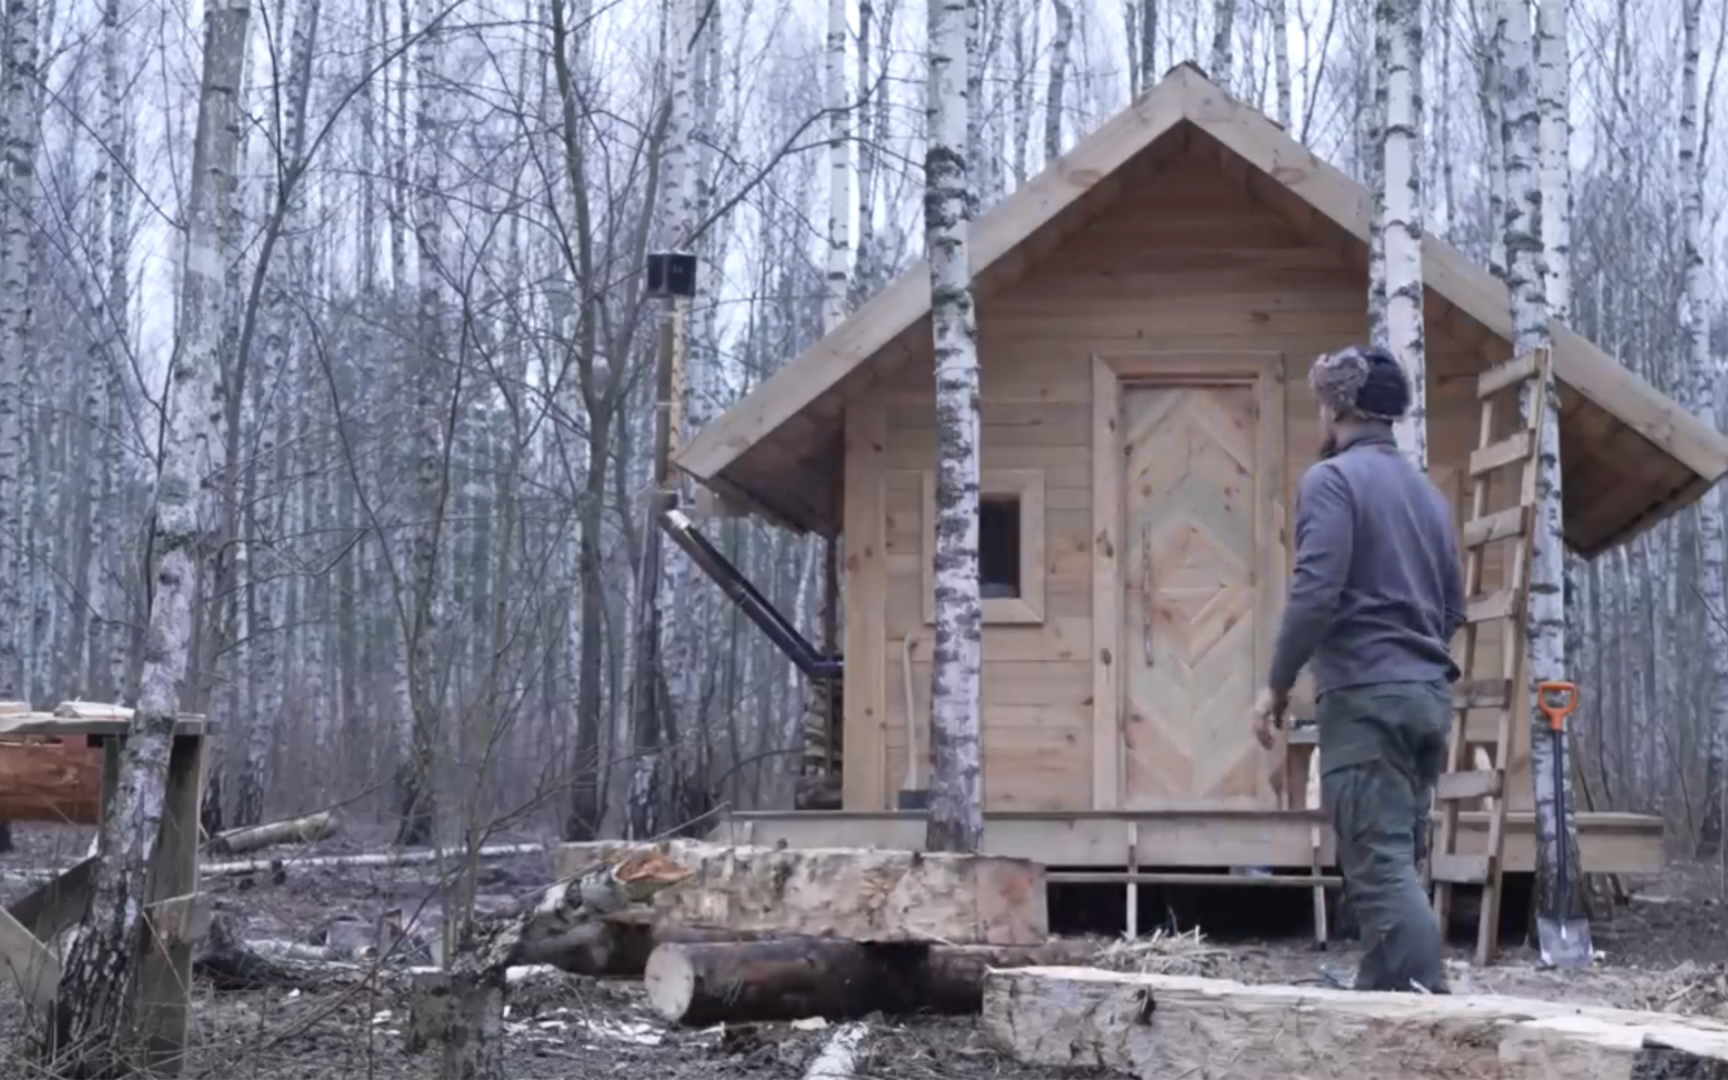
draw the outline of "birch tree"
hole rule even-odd
[[[1289,49],[1289,20],[1286,0],[1270,0],[1270,32],[1272,40],[1276,86],[1276,118],[1281,127],[1288,133],[1292,131],[1292,88]]]
[[[218,356],[224,298],[223,191],[236,169],[240,122],[238,103],[251,10],[243,3],[212,1],[206,5],[202,84],[186,212],[186,236],[181,273],[180,331],[165,390],[166,417],[157,475],[152,551],[157,554],[139,698],[123,751],[110,809],[100,828],[99,856],[91,873],[90,904],[67,960],[45,1042],[51,1073],[123,1072],[114,1059],[129,1057],[123,1011],[132,981],[148,873],[164,812],[168,763],[181,690],[190,665],[199,581],[220,531],[218,493],[223,405]]]
[[[1045,117],[1044,150],[1046,163],[1054,162],[1062,153],[1062,122],[1065,108],[1067,77],[1074,26],[1073,10],[1067,0],[1052,0],[1055,22],[1049,65],[1049,81]]]
[[[1214,13],[1214,34],[1211,49],[1210,76],[1219,85],[1228,90],[1232,88],[1233,43],[1236,0],[1215,0]]]
[[[32,218],[36,197],[36,153],[40,121],[37,90],[37,12],[35,0],[8,0],[5,7],[5,69],[0,91],[0,277],[0,700],[22,698],[27,691],[23,581],[34,576],[23,552],[29,531],[27,509],[35,504],[36,484],[49,482],[45,476],[31,481],[25,469],[27,384],[33,372],[30,344],[31,301],[37,284],[31,271],[31,239],[37,224]],[[10,823],[0,822],[0,851],[12,850]]]
[[[933,0],[928,6],[928,76],[925,226],[930,285],[936,392],[937,459],[934,576],[936,620],[932,658],[931,730],[933,755],[926,846],[931,851],[977,852],[982,840],[980,693],[982,615],[979,586],[979,381],[976,314],[973,301],[968,240],[970,174],[966,157],[969,0]]]
[[[846,68],[847,9],[845,0],[829,0],[826,45],[827,106],[829,113],[829,190],[827,283],[823,323],[824,333],[832,332],[845,318],[850,274],[851,171],[848,96]]]
[[[1385,286],[1385,342],[1411,382],[1411,408],[1394,429],[1399,450],[1421,471],[1427,469],[1425,326],[1421,243],[1423,232],[1422,136],[1424,107],[1422,77],[1423,29],[1420,0],[1378,0],[1376,41],[1384,41],[1385,64],[1376,66],[1381,76],[1377,96],[1384,104],[1379,157],[1382,260]]]
[[[1542,386],[1524,389],[1519,408],[1527,424],[1537,403],[1534,393],[1545,394],[1548,420],[1543,424],[1538,467],[1526,622],[1531,701],[1531,770],[1534,790],[1538,910],[1553,911],[1561,844],[1567,844],[1567,866],[1581,880],[1567,743],[1555,747],[1534,692],[1537,683],[1565,679],[1563,574],[1565,551],[1563,534],[1557,388],[1551,373]],[[1504,230],[1515,354],[1523,355],[1551,347],[1543,239],[1543,213],[1539,166],[1540,128],[1531,14],[1522,0],[1504,0],[1500,60],[1503,95],[1507,197]],[[1575,910],[1582,911],[1582,888],[1567,893]],[[1563,793],[1565,814],[1559,812]]]
[[[1689,407],[1708,424],[1715,424],[1717,379],[1709,342],[1710,303],[1703,228],[1703,137],[1698,115],[1702,0],[1683,0],[1678,172],[1681,189],[1683,266],[1679,321],[1688,356]],[[1728,582],[1725,578],[1721,486],[1716,484],[1705,493],[1697,508],[1702,593],[1717,615],[1704,619],[1710,665],[1709,693],[1705,735],[1708,740],[1698,854],[1702,858],[1715,855],[1721,843],[1722,769],[1728,750],[1728,623]]]

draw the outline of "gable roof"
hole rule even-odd
[[[1224,91],[1186,62],[1051,165],[975,219],[969,236],[976,289],[983,295],[1018,277],[1042,250],[1056,246],[1116,194],[1122,167],[1177,129],[1197,128],[1242,162],[1279,198],[1366,247],[1373,203],[1367,190],[1291,137],[1267,117]],[[831,533],[839,523],[839,410],[850,391],[870,381],[871,358],[905,353],[908,332],[928,323],[930,293],[926,263],[918,262],[697,434],[675,457],[675,465],[720,495],[792,526]],[[1728,440],[1569,327],[1553,324],[1554,371],[1562,389],[1563,486],[1566,539],[1580,554],[1596,554],[1696,500],[1728,470]],[[1508,293],[1504,283],[1434,236],[1423,237],[1423,283],[1464,317],[1506,343],[1513,338]]]

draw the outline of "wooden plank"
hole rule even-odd
[[[1516,505],[1467,522],[1463,531],[1463,545],[1466,549],[1477,548],[1502,539],[1523,537],[1530,515],[1530,507]]]
[[[0,714],[0,736],[42,735],[69,738],[84,736],[110,737],[124,735],[130,724],[132,710],[113,706],[92,707],[80,703],[77,713],[68,715],[34,712],[28,713]],[[176,736],[193,736],[203,734],[206,726],[205,717],[185,713],[177,719],[175,731]],[[68,709],[70,705],[61,705],[60,710]]]
[[[1093,642],[1092,684],[1093,722],[1092,736],[1092,807],[1104,811],[1121,805],[1122,764],[1121,603],[1122,482],[1121,385],[1115,372],[1104,360],[1094,357],[1091,364],[1093,409],[1091,465],[1093,527],[1089,551],[1092,579]]]
[[[1310,827],[1322,826],[1326,865],[1332,861],[1330,828],[1324,815],[1287,811],[1187,810],[986,812],[983,852],[1035,859],[1047,865],[1074,867],[1122,867],[1124,821],[1140,821],[1138,863],[1143,868],[1229,868],[1241,866],[1307,867],[1311,863]],[[715,826],[715,839],[799,847],[862,845],[914,850],[923,848],[926,822],[920,813],[795,811],[733,814]],[[1653,873],[1665,867],[1662,821],[1655,816],[1581,811],[1577,817],[1584,865],[1599,873]],[[1528,873],[1534,867],[1533,813],[1513,808],[1506,817],[1502,863],[1507,872]],[[1490,824],[1487,812],[1461,811],[1457,850],[1464,854],[1481,854]]]
[[[1478,398],[1486,398],[1513,385],[1533,378],[1537,374],[1538,356],[1534,353],[1526,353],[1494,366],[1481,373],[1477,378],[1476,394]]]
[[[1436,798],[1448,801],[1460,801],[1500,796],[1502,784],[1502,774],[1497,771],[1469,770],[1442,774],[1436,787]]]
[[[654,897],[655,924],[706,927],[779,936],[835,937],[868,942],[941,942],[972,945],[1037,945],[1049,938],[1043,867],[1027,860],[995,856],[853,848],[783,849],[674,839],[654,846],[617,841],[560,845],[555,851],[555,876],[563,880],[613,862],[642,847],[653,846],[694,875]]]
[[[1208,1080],[1314,1079],[1347,1076],[1445,1077],[1520,1080],[1562,1076],[1621,1080],[1660,1076],[1716,1077],[1728,1075],[1728,1025],[1710,1019],[1554,1001],[1466,994],[1434,995],[1275,985],[1247,985],[1229,980],[1118,972],[1076,967],[1030,967],[987,972],[980,1023],[986,1042],[1026,1065],[1050,1068],[1081,1067],[1140,1077],[1193,1077]]]
[[[48,941],[83,918],[89,904],[90,881],[97,859],[91,855],[12,903],[7,909],[19,923],[41,940]]]
[[[87,737],[11,736],[0,739],[0,820],[45,822],[86,825],[96,824],[100,820],[101,750],[90,746]]]
[[[37,1009],[47,1009],[53,1002],[61,975],[60,965],[56,956],[8,911],[0,908],[0,977],[17,988],[22,999]]]
[[[1502,678],[1463,679],[1453,685],[1453,702],[1456,709],[1498,709],[1504,707],[1510,695],[1509,680]]]
[[[1497,619],[1508,619],[1515,613],[1517,592],[1511,589],[1503,589],[1473,597],[1466,604],[1466,623],[1480,623]]]
[[[886,719],[886,572],[883,456],[887,441],[884,412],[878,394],[868,394],[849,403],[845,423],[844,602],[847,611],[844,646],[846,659],[843,702],[843,736],[842,805],[849,810],[874,810],[889,806],[882,726]]]
[[[1509,465],[1522,463],[1530,458],[1534,444],[1532,431],[1521,430],[1508,437],[1472,452],[1469,459],[1468,472],[1471,477],[1478,477]]]
[[[151,1067],[177,1072],[185,1053],[189,1028],[194,936],[144,933],[140,938],[133,1013]],[[199,816],[202,792],[204,739],[197,737],[176,737],[171,748],[159,841],[151,866],[144,899],[147,910],[166,904],[170,914],[179,898],[196,890],[199,872]]]
[[[1432,878],[1436,881],[1452,884],[1482,884],[1486,882],[1490,873],[1492,858],[1486,854],[1466,855],[1435,852],[1430,857]]]
[[[1051,883],[1072,884],[1118,884],[1184,886],[1225,886],[1267,888],[1293,887],[1300,888],[1341,888],[1343,879],[1335,875],[1313,874],[1291,875],[1261,875],[1218,873],[1153,872],[1139,871],[1125,872],[1046,871],[1046,880]]]

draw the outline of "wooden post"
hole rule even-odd
[[[1138,922],[1139,886],[1136,876],[1139,870],[1138,859],[1138,822],[1130,819],[1127,823],[1127,866],[1129,878],[1126,888],[1126,910],[1125,929],[1127,940],[1135,940],[1139,937]]]
[[[146,892],[147,926],[140,942],[132,1014],[149,1069],[168,1075],[179,1074],[188,1036],[190,990],[197,921],[186,910],[198,885],[200,812],[202,793],[204,735],[176,735],[171,751],[161,830]]]

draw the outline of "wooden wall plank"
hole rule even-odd
[[[887,808],[886,763],[882,748],[885,717],[885,642],[886,567],[883,457],[887,442],[885,414],[878,395],[869,393],[849,403],[845,422],[844,603],[847,614],[844,638],[845,686],[843,709],[843,748],[842,807],[847,810],[871,810]]]

